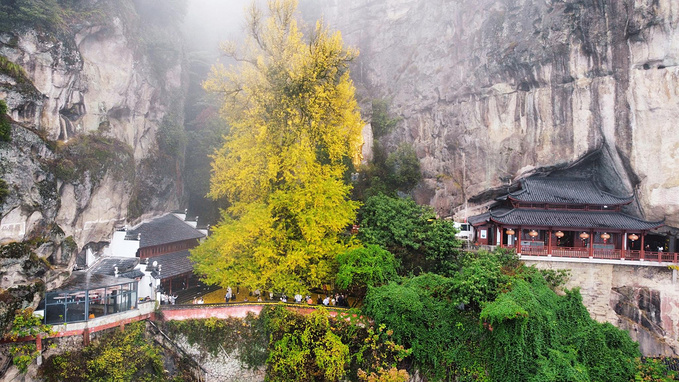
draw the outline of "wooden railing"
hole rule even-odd
[[[642,251],[636,250],[606,249],[596,248],[591,251],[592,259],[621,260],[628,260],[656,262],[663,262],[679,264],[679,253],[659,251]],[[590,249],[587,247],[551,247],[551,257],[578,258],[590,258]],[[522,247],[520,254],[530,256],[548,256],[548,247]]]
[[[584,258],[590,257],[589,256],[588,248],[578,247],[552,247],[552,256],[561,257]]]

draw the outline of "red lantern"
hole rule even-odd
[[[560,239],[565,236],[564,232],[560,231],[556,231],[558,232],[555,232],[555,236]]]
[[[584,232],[582,232],[579,236],[583,241],[588,239],[591,236],[588,233]]]
[[[607,240],[610,239],[611,235],[607,233],[604,233],[599,236],[604,240],[604,242],[605,244]]]
[[[515,233],[515,231],[514,230],[510,228],[511,229],[506,230],[506,234],[509,236],[513,236]]]

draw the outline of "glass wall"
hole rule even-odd
[[[131,282],[118,285],[109,286],[79,291],[61,291],[47,292],[45,298],[45,322],[48,324],[57,324],[82,321],[102,316],[128,311],[137,307],[137,282]]]

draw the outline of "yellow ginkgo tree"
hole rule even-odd
[[[291,293],[303,292],[331,281],[335,255],[347,248],[347,243],[340,240],[340,234],[354,220],[358,203],[349,199],[351,187],[344,180],[347,164],[360,159],[361,130],[364,124],[360,116],[347,66],[358,52],[344,47],[340,32],[332,34],[319,21],[311,35],[304,38],[295,20],[296,0],[270,0],[267,14],[253,5],[247,15],[248,38],[241,48],[226,44],[222,48],[239,63],[228,68],[217,64],[204,84],[205,89],[223,97],[222,113],[230,128],[224,144],[213,156],[210,196],[214,198],[226,197],[231,204],[209,238],[192,252],[196,273],[209,283],[225,286],[234,285]]]

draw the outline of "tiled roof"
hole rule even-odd
[[[58,288],[48,292],[68,292],[89,290],[111,286],[137,282],[134,280],[121,277],[117,277],[101,274],[96,274],[89,272],[77,271],[72,273],[68,280]]]
[[[469,217],[467,219],[468,222],[473,225],[476,225],[490,221],[491,216],[491,212],[485,212],[485,213]],[[511,211],[511,208],[506,208],[502,207],[498,208],[492,210],[492,213],[496,215],[503,214]]]
[[[127,237],[136,237],[141,233],[140,248],[142,248],[171,243],[191,239],[198,239],[204,237],[205,235],[178,218],[173,214],[168,214],[163,216],[141,224],[127,232]]]
[[[137,269],[134,269],[128,272],[122,273],[121,272],[120,277],[122,277],[132,279],[141,278],[145,276],[145,274],[141,271]]]
[[[149,263],[157,262],[161,266],[160,277],[163,279],[194,271],[193,270],[193,266],[189,258],[190,254],[188,250],[183,250],[181,251],[175,252],[155,257],[149,259]]]
[[[470,224],[474,225],[488,221],[490,217],[490,212],[486,212],[481,214],[473,216],[467,218],[467,220]]]
[[[539,177],[533,177],[522,180],[522,189],[509,194],[509,198],[520,201],[535,203],[574,204],[599,205],[613,205],[628,204],[633,200],[633,196],[619,197],[603,191],[598,188],[591,179],[579,178],[561,178]]]
[[[494,212],[490,212],[490,219],[504,225],[517,226],[533,226],[563,228],[588,228],[638,230],[649,230],[663,225],[663,222],[649,222],[618,212],[565,211],[526,209],[514,209],[507,212],[498,213]]]
[[[92,273],[113,276],[115,275],[115,267],[118,267],[119,274],[133,270],[140,260],[137,258],[111,257],[102,257],[95,264],[90,267],[89,271]]]

